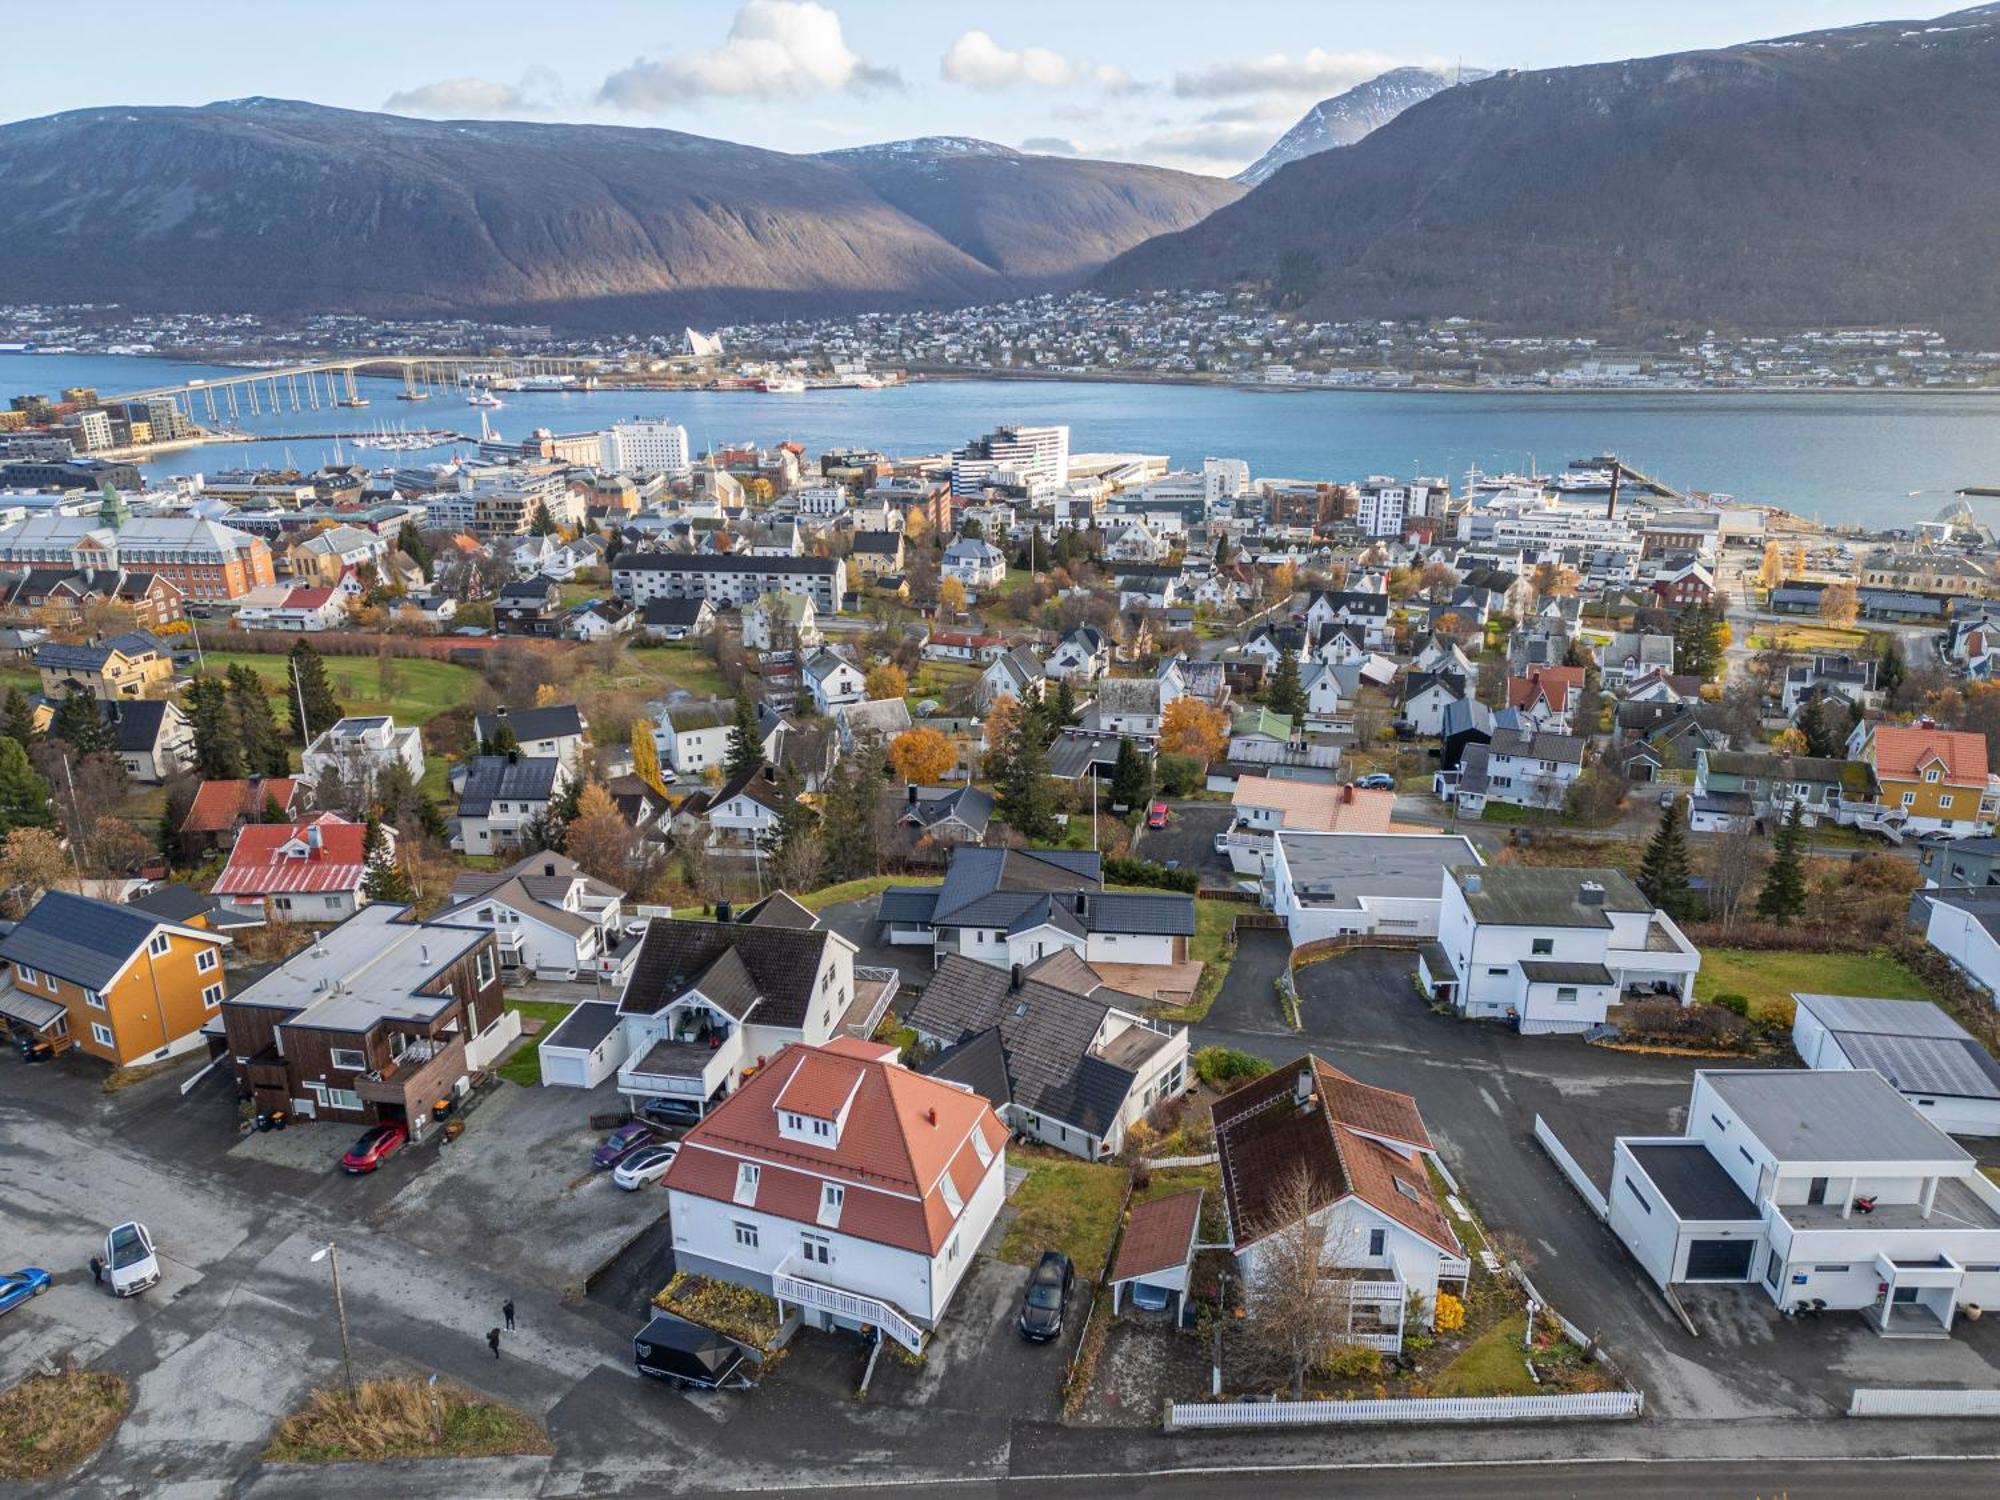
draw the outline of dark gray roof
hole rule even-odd
[[[1846,1032],[1836,1032],[1839,1048],[1856,1068],[1874,1069],[1903,1093],[2000,1100],[2000,1066],[1978,1041]]]
[[[832,933],[824,928],[807,930],[678,919],[655,919],[650,925],[619,1007],[622,1014],[655,1014],[689,989],[698,987],[720,1004],[741,1004],[754,995],[759,1025],[799,1027],[814,996],[813,985]],[[751,993],[748,997],[734,967],[710,972],[724,952],[734,952]]]
[[[940,920],[951,918],[975,901],[1000,891],[1019,892],[1069,891],[1102,885],[1102,857],[1094,851],[980,849],[961,847],[954,850],[943,884],[938,894],[937,913]]]
[[[926,829],[951,819],[961,822],[982,836],[989,824],[994,805],[992,796],[980,788],[970,785],[947,791],[920,787],[916,802],[905,801],[900,817]]]
[[[476,756],[469,760],[458,813],[462,817],[485,817],[495,800],[545,802],[553,796],[561,762],[555,757]]]
[[[851,550],[855,553],[887,556],[894,557],[903,540],[901,533],[868,531],[858,533],[854,536]]]
[[[580,710],[572,704],[506,710],[475,716],[475,736],[482,740],[491,739],[502,723],[510,727],[519,742],[583,735],[584,728]]]
[[[1458,871],[1455,877],[1473,917],[1478,923],[1509,926],[1609,927],[1607,912],[1651,912],[1654,908],[1629,877],[1617,869],[1510,866],[1496,866],[1474,871]],[[1603,887],[1603,901],[1588,905],[1580,898],[1586,882]]]
[[[698,623],[703,607],[712,608],[704,597],[688,597],[684,598],[660,598],[647,601],[642,610],[642,623],[651,626],[693,625]]]
[[[1490,736],[1492,732],[1492,709],[1474,698],[1462,697],[1446,704],[1441,718],[1440,737],[1448,739],[1458,735],[1476,732]]]
[[[1806,1011],[1831,1030],[1970,1041],[1971,1034],[1938,1006],[1928,1001],[1876,998],[1799,992],[1793,997],[1799,1009]]]
[[[1692,1142],[1630,1144],[1626,1147],[1678,1218],[1686,1220],[1758,1223],[1760,1216],[1754,1204],[1740,1190],[1704,1144]]]
[[[542,1048],[558,1047],[588,1051],[594,1048],[619,1025],[619,1010],[616,1004],[604,1001],[586,1001],[579,1004],[539,1042]]]
[[[1615,982],[1611,972],[1602,964],[1524,960],[1519,963],[1524,976],[1530,983],[1550,983],[1568,985],[1587,985],[1606,986]]]
[[[217,898],[200,892],[185,884],[177,882],[158,887],[129,901],[128,905],[161,920],[184,923],[192,917],[212,911],[220,904]]]
[[[743,925],[811,929],[821,925],[818,915],[781,890],[742,910],[736,920]]]
[[[1874,1071],[1745,1070],[1728,1072],[1704,1071],[1700,1076],[1780,1162],[1969,1162],[1970,1155],[1924,1119],[1892,1085]]]
[[[0,958],[23,964],[90,989],[102,989],[143,945],[163,919],[147,912],[52,889],[0,942]]]
[[[1496,728],[1491,741],[1490,755],[1522,757],[1578,765],[1583,761],[1584,741],[1576,736],[1547,732]]]
[[[912,888],[906,887],[885,889],[881,896],[878,911],[878,921],[882,923],[911,924],[927,924],[932,920],[940,890],[935,886]]]
[[[1072,780],[1090,773],[1094,765],[1114,766],[1118,755],[1118,736],[1086,736],[1059,734],[1048,749],[1048,764],[1050,777]]]
[[[970,1035],[946,1048],[920,1070],[928,1076],[965,1085],[998,1108],[1011,1104],[1013,1096],[1002,1035],[997,1025]]]

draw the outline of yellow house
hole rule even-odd
[[[149,633],[136,630],[99,643],[69,644],[46,642],[35,648],[31,662],[40,674],[44,694],[54,701],[65,697],[76,687],[99,699],[142,698],[154,684],[164,686],[174,674],[170,647]]]
[[[59,1053],[73,1046],[115,1066],[158,1061],[202,1044],[202,1026],[217,1018],[227,990],[221,954],[230,939],[200,928],[163,920],[140,909],[50,890],[0,944],[11,988],[0,991],[0,1017],[13,1035],[48,1043]]]
[[[1857,757],[1871,766],[1879,788],[1878,804],[1886,814],[1900,814],[1901,825],[1912,830],[1972,834],[1991,824],[2000,791],[1989,778],[1986,741],[1983,734],[1930,728],[1877,725],[1868,730]]]

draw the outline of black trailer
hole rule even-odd
[[[635,1363],[640,1373],[663,1380],[679,1388],[721,1389],[748,1387],[751,1383],[746,1365],[747,1350],[742,1345],[714,1331],[671,1314],[659,1313],[634,1338]]]

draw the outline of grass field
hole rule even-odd
[[[1068,1253],[1079,1279],[1095,1279],[1102,1271],[1117,1224],[1126,1181],[1125,1171],[1116,1165],[1091,1163],[1050,1152],[1033,1154],[1018,1153],[1010,1159],[1030,1172],[1010,1201],[1016,1213],[997,1252],[1001,1260],[1032,1267],[1044,1250],[1055,1249]]]
[[[432,1386],[417,1377],[360,1381],[353,1400],[344,1389],[319,1390],[281,1424],[263,1456],[269,1461],[292,1463],[375,1461],[448,1457],[468,1458],[512,1454],[546,1454],[552,1451],[543,1426],[517,1410],[483,1398],[452,1382]]]
[[[527,1088],[540,1085],[539,1045],[574,1008],[571,1004],[563,1002],[533,1001],[509,998],[504,1002],[507,1009],[544,1022],[544,1028],[538,1036],[524,1040],[497,1069],[499,1076]]]
[[[682,689],[699,698],[728,698],[732,693],[715,664],[696,644],[681,642],[643,648],[629,652],[629,659],[663,690]],[[584,690],[584,683],[579,682],[578,691]]]
[[[1752,1017],[1789,1023],[1795,1007],[1790,996],[1799,992],[1900,999],[1932,999],[1936,998],[1919,978],[1887,955],[1783,951],[1776,952],[1710,948],[1703,951],[1701,968],[1696,978],[1696,999],[1710,1002],[1717,994],[1736,993],[1749,997]]]
[[[69,1370],[51,1374],[32,1374],[0,1395],[0,1480],[15,1481],[49,1478],[70,1471],[99,1450],[122,1420],[129,1403],[129,1390],[123,1378],[107,1372]]]
[[[1748,644],[1751,649],[1769,649],[1775,645],[1779,649],[1798,651],[1823,650],[1852,650],[1867,645],[1868,631],[1819,625],[1775,626],[1761,625]]]
[[[916,876],[877,876],[842,882],[796,898],[809,910],[820,911],[832,905],[861,900],[878,894],[892,886],[931,886],[941,884],[941,878]]]
[[[480,676],[472,669],[447,662],[397,658],[392,665],[396,679],[394,690],[386,695],[381,692],[378,663],[373,657],[322,657],[335,694],[349,715],[391,715],[402,725],[422,725],[438,713],[468,701]],[[288,688],[288,658],[284,655],[208,652],[205,659],[210,671],[217,674],[236,664],[248,665],[263,681],[273,701],[274,712],[282,724],[290,722],[283,702]]]
[[[1524,1350],[1525,1316],[1517,1313],[1499,1322],[1466,1347],[1464,1351],[1439,1373],[1430,1390],[1437,1397],[1463,1396],[1532,1395],[1540,1389],[1528,1372]]]

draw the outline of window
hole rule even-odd
[[[1942,773],[1936,768],[1931,768],[1924,772],[1924,780],[1928,783],[1935,783],[1939,781]]]
[[[102,1046],[111,1047],[115,1045],[114,1036],[110,1028],[102,1023],[91,1023],[91,1033],[94,1039]]]
[[[832,1183],[822,1183],[822,1212],[831,1211],[837,1213],[844,1204],[844,1186]]]
[[[216,950],[212,948],[203,948],[197,953],[196,962],[197,972],[206,973],[216,968],[219,962],[219,958]]]
[[[1504,967],[1489,967],[1487,971],[1490,977],[1506,977],[1510,971]]]
[[[494,968],[492,951],[488,948],[482,947],[476,955],[476,970],[477,982],[482,986],[491,983],[494,977]]]
[[[1553,952],[1553,938],[1536,938],[1532,940],[1531,951],[1532,956],[1550,956]]]
[[[102,1010],[107,1008],[105,1003],[99,991],[92,989],[85,989],[85,1001],[90,1007]]]
[[[1914,805],[1916,798],[1914,792],[1906,791],[1901,794],[1900,802],[1902,806],[1907,808]]]
[[[1370,1229],[1368,1255],[1373,1256],[1380,1256],[1384,1254],[1386,1241],[1386,1231],[1380,1228]]]
[[[17,965],[20,983],[25,986],[34,986],[40,983],[40,977],[38,971],[26,965]]]
[[[168,934],[161,932],[153,935],[148,944],[148,952],[153,955],[158,956],[166,955],[171,945],[171,940]]]
[[[223,986],[219,983],[205,987],[202,993],[202,1000],[205,1008],[213,1010],[218,1007],[223,997]]]
[[[1755,1158],[1751,1152],[1746,1148],[1738,1145],[1739,1154],[1743,1157],[1745,1161],[1755,1165]]]
[[[802,1258],[808,1262],[824,1266],[830,1265],[831,1257],[830,1242],[824,1237],[811,1234],[801,1234],[800,1251]]]
[[[1946,810],[1951,808],[1953,801],[1952,795],[1946,794],[1938,796],[1938,805],[1941,810]]]
[[[1637,1187],[1629,1176],[1624,1176],[1621,1180],[1641,1209],[1649,1215],[1653,1212],[1652,1206],[1645,1196]]]
[[[948,1171],[940,1178],[939,1187],[941,1195],[951,1213],[955,1216],[963,1210],[963,1201]]]
[[[734,1200],[740,1204],[754,1203],[759,1180],[759,1168],[755,1163],[739,1163]]]
[[[1572,1005],[1578,1003],[1579,988],[1573,986],[1559,986],[1556,993],[1556,1003],[1561,1004],[1568,1004]]]
[[[1813,1274],[1845,1274],[1851,1270],[1851,1266],[1846,1264],[1817,1264],[1812,1267]],[[1966,1267],[1969,1272],[1972,1268]]]
[[[1422,1202],[1420,1196],[1414,1187],[1408,1182],[1401,1178],[1393,1178],[1394,1184],[1397,1190],[1412,1203]]]
[[[359,1112],[362,1108],[362,1101],[358,1093],[352,1090],[330,1087],[326,1090],[330,1107]]]
[[[366,1071],[366,1059],[364,1051],[357,1049],[333,1048],[330,1053],[330,1063],[333,1068],[353,1072]]]

